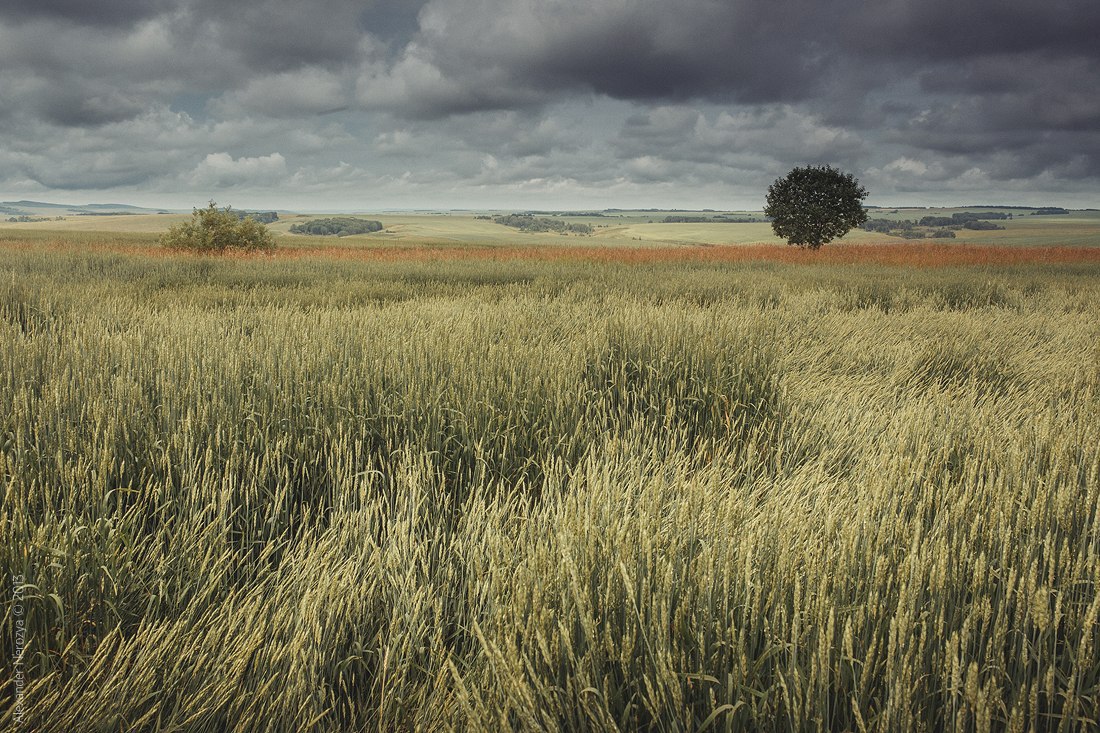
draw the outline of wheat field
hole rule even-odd
[[[0,561],[7,583],[2,610],[0,728],[13,731],[845,731],[1081,731],[1100,726],[1100,265],[1092,260],[953,263],[860,262],[829,246],[807,264],[767,259],[428,258],[342,259],[323,256],[204,258],[89,245],[77,239],[0,244]]]

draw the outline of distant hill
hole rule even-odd
[[[124,204],[110,203],[74,205],[25,200],[0,202],[0,213],[11,216],[74,215],[144,214],[153,214],[164,210],[162,209],[148,208]]]

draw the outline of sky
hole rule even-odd
[[[1100,207],[1100,2],[1093,0],[218,0],[6,0],[0,6],[0,200],[133,204],[186,209],[212,200],[237,207],[309,210],[665,208],[761,209],[767,186],[795,166],[827,163],[853,173],[870,192],[867,203],[886,206],[992,204]]]

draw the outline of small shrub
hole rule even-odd
[[[205,209],[194,209],[191,220],[172,227],[161,237],[161,243],[168,248],[187,251],[209,253],[220,253],[229,250],[251,251],[270,250],[275,247],[274,237],[264,225],[249,217],[239,219],[229,206],[220,210],[212,200]]]

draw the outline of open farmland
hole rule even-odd
[[[685,212],[648,212],[632,211],[593,216],[561,216],[562,221],[592,225],[593,235],[585,236],[540,232],[522,232],[466,212],[436,213],[396,212],[372,212],[359,216],[383,221],[385,230],[367,235],[323,238],[289,234],[290,226],[321,217],[299,214],[284,214],[269,228],[280,237],[284,247],[337,246],[358,248],[391,244],[411,246],[487,246],[538,245],[620,247],[713,245],[720,244],[785,244],[774,236],[768,223],[689,222],[685,223],[665,223],[664,218]],[[1006,229],[991,231],[959,231],[951,244],[966,243],[1001,246],[1053,247],[1064,246],[1100,246],[1100,211],[1076,211],[1064,216],[1032,216],[1018,212],[1014,219],[996,222]],[[18,241],[81,237],[90,247],[125,236],[149,237],[189,218],[183,214],[140,214],[119,216],[70,216],[61,221],[48,220],[25,223],[0,221],[0,237]],[[931,215],[949,215],[958,209],[901,209],[873,211],[873,216],[891,219],[916,219]],[[897,237],[858,230],[850,232],[842,242],[854,244],[911,244]],[[760,219],[760,212],[725,212],[725,216]],[[712,218],[719,213],[695,214]]]
[[[1024,219],[950,243],[910,243],[862,232],[813,254],[778,245],[755,224],[613,224],[590,237],[519,233],[472,216],[378,215],[387,231],[340,240],[280,235],[276,254],[212,258],[166,254],[134,215],[121,234],[60,227],[64,222],[0,225],[0,559],[6,574],[23,578],[20,616],[4,602],[3,658],[10,659],[22,623],[27,697],[20,729],[5,700],[0,724],[10,730],[989,730],[1086,730],[1100,719],[1100,218],[1085,214],[1062,221]]]

